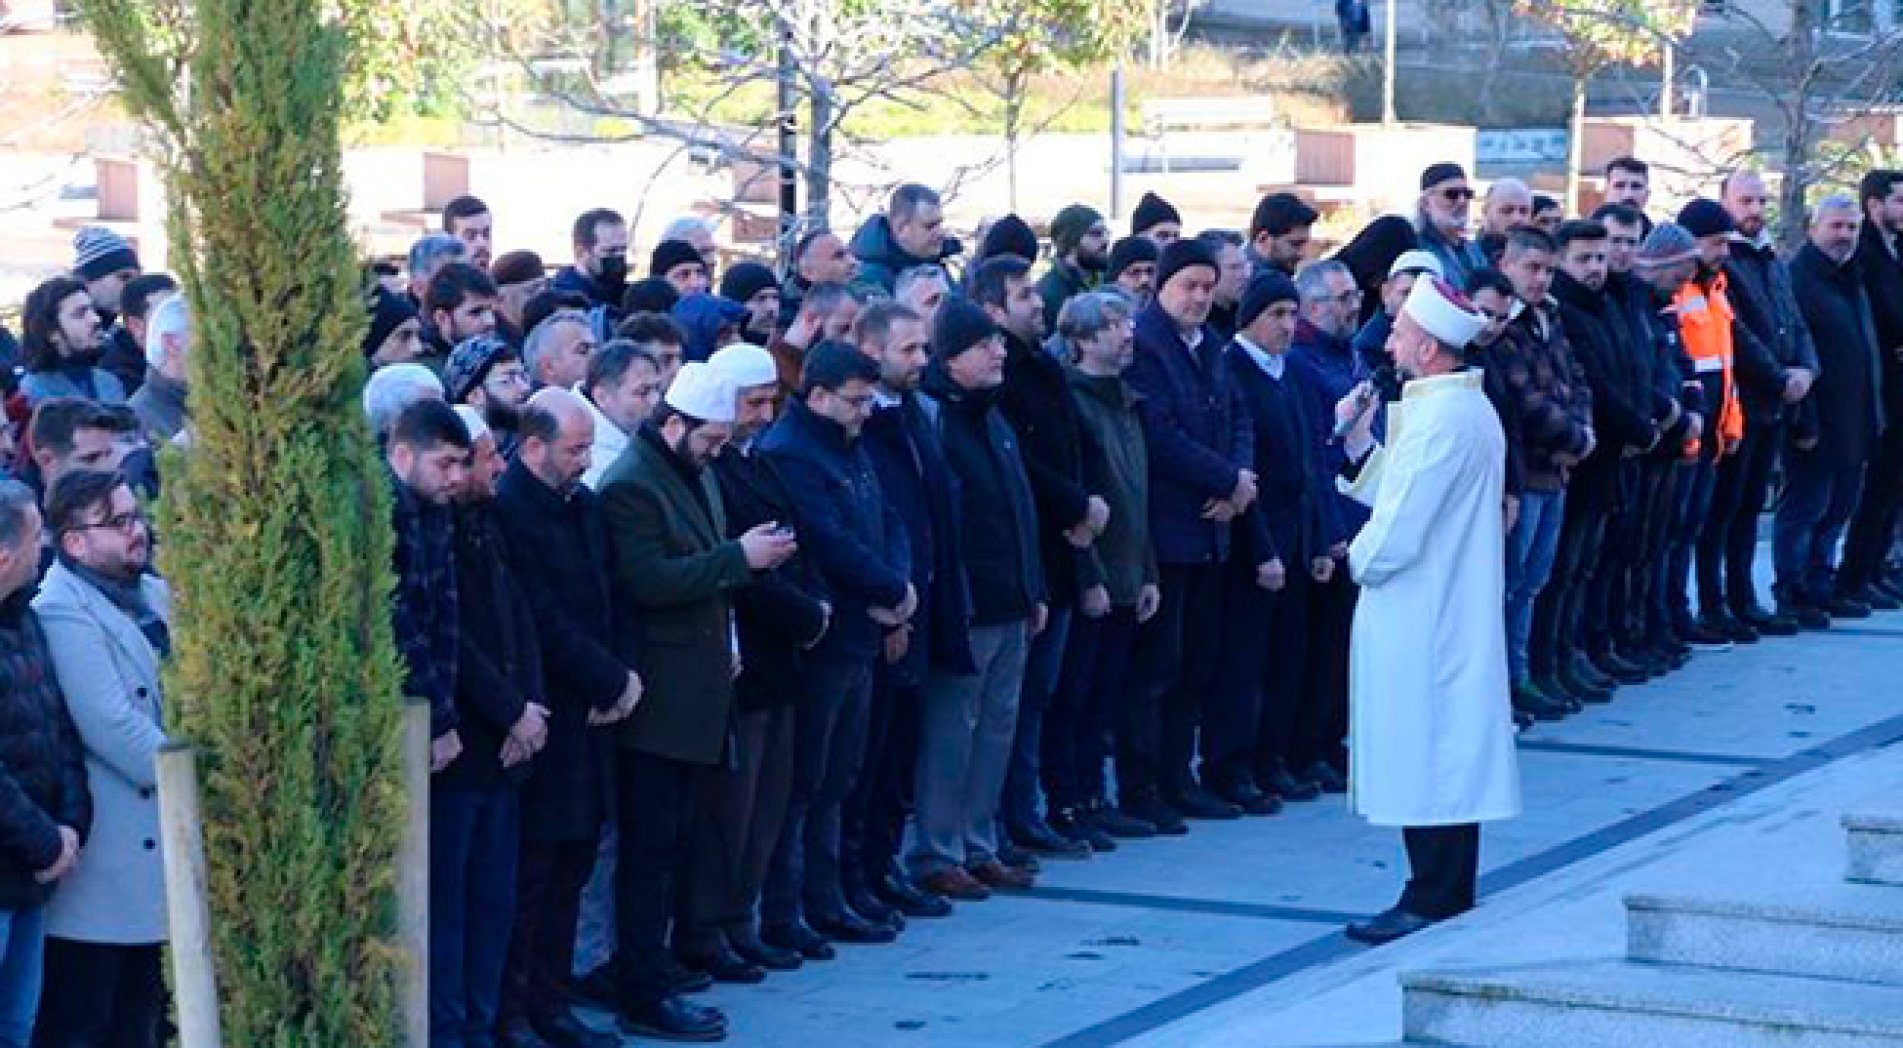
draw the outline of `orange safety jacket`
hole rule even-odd
[[[1741,439],[1744,432],[1744,416],[1733,373],[1734,358],[1733,323],[1736,316],[1728,298],[1726,274],[1719,272],[1703,287],[1696,281],[1687,282],[1672,299],[1672,308],[1679,321],[1682,343],[1693,365],[1696,379],[1703,381],[1714,371],[1722,374],[1720,403],[1708,404],[1704,429],[1707,439],[1715,435],[1720,441],[1715,458],[1723,456],[1725,447]],[[1688,455],[1697,455],[1697,441],[1688,446]]]

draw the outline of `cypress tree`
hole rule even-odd
[[[166,678],[171,734],[198,747],[214,953],[224,1037],[230,1045],[311,1048],[394,1044],[398,1035],[395,869],[403,818],[400,674],[389,622],[391,544],[387,484],[356,402],[364,377],[360,346],[365,310],[345,219],[338,120],[350,42],[315,0],[81,0],[89,23],[120,79],[125,104],[150,130],[168,176],[171,256],[194,313],[195,339],[189,370],[192,442],[184,453],[166,455],[159,535],[162,569],[173,583],[175,656]]]

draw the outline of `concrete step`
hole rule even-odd
[[[1846,814],[1842,820],[1847,839],[1846,866],[1845,879],[1856,882],[1903,886],[1903,814],[1885,813]]]
[[[1477,1048],[1635,1048],[1648,1045],[1675,1048],[1903,1048],[1903,995],[1886,986],[1679,966],[1659,966],[1621,960],[1555,962],[1478,970],[1403,975],[1405,1036],[1410,1044],[1461,1045]]]
[[[1646,893],[1627,896],[1629,958],[1634,961],[1762,972],[1903,986],[1903,888],[1876,885],[1837,883],[1728,890],[1718,897]]]

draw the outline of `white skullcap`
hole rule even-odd
[[[1403,313],[1442,343],[1461,350],[1467,347],[1486,325],[1487,319],[1459,292],[1438,277],[1417,280],[1403,307]]]
[[[778,382],[778,370],[772,355],[764,348],[748,343],[741,342],[727,345],[712,354],[705,363],[738,391]]]
[[[1390,279],[1404,272],[1413,271],[1431,273],[1434,277],[1445,278],[1444,269],[1438,258],[1428,251],[1417,249],[1411,249],[1398,256],[1389,268],[1387,275]]]
[[[492,435],[490,429],[479,410],[467,404],[459,404],[454,406],[454,410],[463,423],[472,444],[487,436]]]
[[[705,362],[691,362],[683,365],[664,395],[664,402],[678,412],[704,422],[731,423],[737,418],[736,405],[737,388],[718,371]]]

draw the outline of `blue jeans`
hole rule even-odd
[[[44,936],[43,907],[35,907],[0,911],[0,1048],[29,1048],[41,994]]]
[[[1073,608],[1051,608],[1045,630],[1031,641],[1020,698],[1018,719],[1010,766],[1001,803],[1000,816],[1006,827],[1025,827],[1037,820],[1044,713],[1055,691],[1067,644]]]
[[[1832,595],[1832,579],[1837,547],[1856,505],[1863,485],[1863,462],[1823,456],[1816,452],[1790,449],[1786,457],[1786,487],[1774,524],[1773,545],[1777,592],[1788,602],[1811,606],[1827,604]]]
[[[429,1008],[431,1048],[494,1048],[496,1013],[514,918],[520,826],[518,789],[511,785],[466,788],[431,788]]]
[[[1564,517],[1564,490],[1544,491],[1527,490],[1521,493],[1518,521],[1507,542],[1506,589],[1505,612],[1511,680],[1518,684],[1529,676],[1528,651],[1535,601],[1550,576],[1556,555]]]
[[[1717,470],[1715,462],[1707,457],[1681,465],[1678,474],[1678,531],[1673,537],[1665,593],[1675,624],[1682,626],[1692,621],[1689,591],[1696,545],[1708,517],[1714,493]]]

